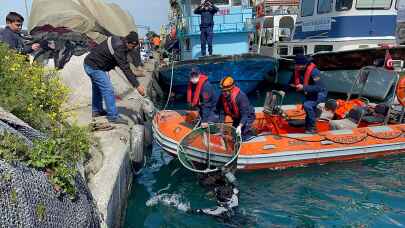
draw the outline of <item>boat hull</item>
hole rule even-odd
[[[276,71],[277,67],[277,62],[274,58],[251,54],[246,54],[242,55],[238,55],[218,57],[212,57],[196,60],[182,61],[174,64],[173,71],[173,91],[176,93],[186,93],[190,73],[192,68],[196,67],[208,76],[210,82],[219,89],[219,82],[226,76],[230,75],[234,77],[238,86],[246,93],[252,92],[258,85],[261,81],[265,80],[268,74]],[[170,86],[172,71],[171,66],[160,67],[160,73],[161,81],[166,87]]]
[[[241,152],[238,158],[237,165],[238,169],[247,170],[270,169],[280,169],[305,166],[312,164],[323,164],[331,162],[339,162],[379,157],[398,154],[405,153],[405,137],[402,129],[405,129],[405,125],[397,125],[395,126],[378,126],[362,128],[357,129],[352,132],[346,130],[326,132],[325,138],[315,143],[312,137],[307,142],[304,134],[277,136],[261,136],[257,137],[253,140],[243,143],[241,147]],[[154,120],[153,127],[154,136],[157,143],[168,153],[173,156],[177,156],[177,145],[179,141],[170,137],[161,130],[156,120]],[[204,161],[206,157],[205,153],[197,149],[192,152],[193,161],[197,162]],[[213,158],[220,164],[230,158],[225,155],[216,154]],[[368,134],[363,132],[369,132]]]
[[[396,78],[395,72],[389,71],[382,68],[377,68],[369,74],[369,79],[367,84],[363,91],[363,96],[380,100],[384,100],[386,98],[395,82]],[[350,92],[352,88],[353,84],[356,80],[360,71],[358,70],[336,70],[321,71],[321,80],[329,92],[344,94],[346,94]],[[282,85],[287,86],[289,81],[293,74],[293,71],[284,69],[279,71],[278,76],[277,83]],[[358,94],[360,90],[359,87],[353,91],[353,94]]]

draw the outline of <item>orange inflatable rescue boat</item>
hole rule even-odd
[[[328,120],[318,119],[317,124],[318,134],[304,134],[304,127],[299,124],[306,117],[301,105],[278,105],[274,100],[274,93],[269,93],[264,108],[256,108],[256,119],[253,126],[257,134],[255,138],[241,143],[237,163],[238,169],[250,170],[265,169],[279,169],[314,164],[370,158],[396,154],[405,153],[405,124],[402,124],[404,113],[394,108],[393,99],[389,107],[386,117],[374,122],[364,116],[359,121],[356,128],[343,130],[330,130]],[[177,150],[179,142],[194,129],[198,121],[198,113],[191,111],[171,110],[158,112],[153,119],[153,129],[156,142],[166,151],[173,156],[177,156]],[[229,151],[222,149],[224,144],[221,140],[210,140],[211,158],[214,162],[220,163],[229,157]],[[203,162],[207,156],[203,147],[205,142],[193,145],[191,152],[195,162]],[[375,105],[365,101],[365,106],[371,114],[374,110]],[[401,84],[396,87],[403,89]]]

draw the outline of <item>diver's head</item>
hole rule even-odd
[[[221,203],[225,203],[231,200],[233,193],[234,195],[233,187],[229,185],[223,185],[215,188],[215,193],[217,201]]]

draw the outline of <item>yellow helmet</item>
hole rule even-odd
[[[226,76],[225,78],[221,80],[220,84],[220,88],[224,91],[226,91],[230,90],[235,86],[235,82],[233,78],[230,76]]]

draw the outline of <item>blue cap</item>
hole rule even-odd
[[[194,67],[191,69],[190,77],[192,75],[198,75],[200,73],[198,69]]]
[[[295,64],[304,65],[308,64],[310,62],[308,58],[301,54],[299,54],[295,56]]]

